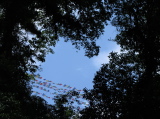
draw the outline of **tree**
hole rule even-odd
[[[98,54],[99,48],[94,41],[102,34],[107,19],[108,21],[111,16],[110,6],[106,8],[102,0],[84,0],[80,1],[74,0],[73,1],[67,0],[55,0],[57,1],[49,0],[29,0],[25,1],[15,0],[1,0],[0,3],[0,73],[1,71],[0,80],[0,93],[2,96],[0,99],[1,100],[8,98],[9,100],[10,96],[9,97],[8,93],[13,95],[14,104],[20,104],[20,109],[24,109],[26,105],[28,100],[30,100],[31,90],[30,92],[29,79],[30,79],[26,73],[30,72],[34,73],[39,67],[34,62],[39,61],[45,62],[45,55],[49,52],[53,52],[50,46],[55,46],[56,42],[58,41],[59,37],[64,37],[66,41],[70,41],[78,49],[82,46],[86,51],[86,56],[91,57]],[[0,111],[4,111],[4,109],[0,107]],[[6,105],[4,100],[2,105]]]
[[[160,13],[160,7],[159,5],[160,1],[156,0],[146,0],[148,1],[143,0],[135,1],[137,0],[128,1],[124,0],[120,0],[115,2],[114,6],[114,10],[115,16],[112,22],[114,26],[116,26],[120,33],[117,36],[115,40],[118,44],[120,44],[124,51],[125,50],[130,50],[136,52],[143,63],[144,68],[145,66],[145,71],[142,78],[140,79],[139,80],[139,93],[143,99],[143,105],[147,106],[146,107],[145,114],[144,118],[152,118],[156,115],[157,115],[160,105],[159,104],[160,101],[158,100],[155,101],[155,97],[159,98],[157,93],[154,92],[159,92],[159,88],[156,86],[159,85],[159,81],[157,79],[157,72],[159,71],[160,63],[160,56],[159,58],[160,52],[159,46],[160,40],[159,27],[160,27],[158,14]],[[153,108],[155,110],[154,111],[149,109]],[[155,102],[154,104],[150,102]]]
[[[159,112],[160,104],[159,91],[160,93],[159,84],[160,84],[158,79],[160,78],[158,73],[160,64],[160,56],[159,58],[160,51],[159,47],[160,43],[159,30],[160,25],[158,21],[160,20],[158,16],[160,12],[159,0],[131,0],[116,0],[110,4],[114,5],[113,10],[114,15],[112,21],[112,25],[116,26],[119,33],[114,40],[121,46],[122,50],[130,53],[130,59],[135,63],[131,63],[126,57],[118,56],[117,58],[115,54],[112,58],[109,64],[104,65],[94,78],[94,89],[92,90],[86,91],[86,98],[90,100],[90,107],[86,108],[83,112],[84,118],[94,118],[92,117],[101,118],[127,118],[131,119],[155,118],[159,118]],[[138,61],[134,61],[135,56],[137,57]],[[125,61],[124,70],[122,64],[123,62]],[[140,69],[135,68],[138,64]],[[86,112],[90,113],[88,116]],[[124,60],[119,60],[121,58]],[[134,73],[131,71],[135,71]]]
[[[111,52],[110,57],[109,55],[110,59],[109,63],[103,65],[99,71],[97,72],[93,81],[94,85],[92,90],[87,90],[86,88],[84,97],[90,102],[90,106],[81,111],[82,117],[82,119],[86,119],[86,118],[90,119],[95,118],[102,119],[106,118],[115,119],[119,118],[120,119],[127,119],[125,118],[134,119],[140,119],[150,117],[155,118],[159,117],[159,109],[160,103],[158,94],[160,90],[158,87],[160,83],[157,79],[160,75],[157,74],[155,79],[154,86],[155,86],[154,90],[154,94],[151,95],[153,100],[147,104],[143,101],[145,97],[144,94],[145,90],[143,88],[139,87],[140,79],[142,78],[145,71],[145,67],[141,64],[143,64],[136,54],[135,56],[134,52],[132,52],[119,54]],[[145,113],[149,110],[151,111],[147,114]],[[150,104],[150,108],[148,107]]]
[[[34,63],[33,57],[34,57],[41,61],[44,61],[44,56],[47,50],[51,45],[54,46],[56,42],[59,37],[64,37],[72,42],[79,49],[79,45],[84,47],[86,50],[86,55],[90,57],[98,53],[98,48],[95,43],[95,38],[98,38],[103,32],[104,25],[106,24],[106,20],[110,19],[111,13],[106,11],[106,9],[101,0],[89,1],[84,1],[86,0],[80,2],[76,1],[53,1],[49,0],[45,1],[40,0],[30,1],[25,2],[17,0],[18,1],[4,0],[0,1],[1,15],[1,20],[0,24],[1,28],[1,55],[5,51],[7,56],[16,55],[17,57],[21,57],[18,55],[26,55],[25,60],[27,65],[27,62]],[[36,36],[32,38],[33,39],[28,38],[25,34],[30,33]],[[21,54],[16,54],[21,51]],[[6,40],[9,39],[10,43]]]
[[[124,51],[125,50],[132,50],[135,52],[139,53],[139,56],[144,63],[145,67],[146,66],[145,70],[146,74],[145,82],[151,83],[150,82],[150,81],[156,73],[159,67],[159,57],[160,51],[159,47],[160,39],[159,35],[160,30],[159,29],[160,25],[158,21],[160,20],[158,16],[160,12],[159,0],[138,0],[140,1],[132,0],[133,1],[125,0],[117,0],[114,5],[114,12],[115,16],[112,21],[112,24],[117,27],[118,31],[121,32],[117,36],[115,40],[118,44],[120,44]]]
[[[41,0],[27,1],[23,1],[15,0],[17,1],[7,0],[2,0],[0,3],[0,28],[1,26],[0,33],[0,53],[1,63],[2,67],[10,66],[7,70],[12,69],[16,71],[18,70],[34,72],[38,67],[34,64],[36,59],[43,62],[45,57],[46,53],[52,51],[49,46],[55,46],[56,43],[59,37],[65,37],[66,41],[70,40],[78,49],[82,46],[86,49],[86,55],[91,58],[93,55],[97,55],[99,50],[95,43],[95,39],[99,37],[102,33],[107,20],[111,17],[111,13],[109,7],[107,13],[103,2],[100,0],[88,1],[84,0],[80,2],[76,1],[62,1],[64,0],[58,1],[47,0],[45,1]],[[28,38],[28,34],[32,34],[32,38]]]

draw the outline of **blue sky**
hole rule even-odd
[[[55,53],[53,54],[49,54],[46,56],[46,60],[45,62],[41,64],[42,70],[41,72],[38,72],[41,76],[42,77],[48,80],[52,81],[56,83],[60,83],[68,85],[77,89],[81,89],[85,88],[85,87],[89,89],[93,88],[93,84],[92,82],[94,77],[96,73],[100,68],[102,63],[107,63],[108,61],[108,56],[111,51],[113,51],[120,52],[120,48],[116,43],[112,41],[108,41],[109,38],[113,39],[117,33],[116,29],[109,25],[105,28],[105,33],[97,40],[97,44],[101,47],[99,55],[92,58],[87,58],[89,57],[84,56],[84,49],[78,50],[73,46],[72,46],[70,42],[65,42],[62,38],[53,49]],[[52,100],[47,99],[45,98],[48,102],[48,103],[52,104]],[[32,89],[35,90],[39,92],[43,92],[39,89],[34,89],[36,88]],[[50,95],[49,92],[48,95]]]

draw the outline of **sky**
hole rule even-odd
[[[46,56],[46,60],[44,63],[40,63],[41,65],[42,71],[36,72],[39,73],[43,80],[44,79],[49,80],[55,83],[60,83],[64,85],[65,84],[75,88],[81,90],[84,88],[91,89],[93,88],[93,84],[92,82],[95,75],[102,65],[103,64],[108,63],[109,59],[108,58],[109,53],[113,51],[118,52],[120,52],[120,48],[115,42],[107,40],[110,39],[114,39],[117,33],[116,28],[111,26],[112,25],[108,25],[105,29],[105,33],[98,39],[97,38],[97,43],[101,48],[98,56],[94,56],[93,58],[89,58],[85,56],[85,52],[84,49],[78,50],[69,42],[65,42],[61,37],[60,41],[57,44],[53,49],[55,53],[53,54],[49,54]],[[44,97],[49,104],[53,104],[53,101],[49,99],[45,98]],[[33,90],[42,93],[42,90],[41,90],[37,88],[33,88]],[[49,93],[43,92],[47,95],[51,95],[51,93]],[[51,88],[49,92],[52,92]]]

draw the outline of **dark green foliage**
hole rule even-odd
[[[46,118],[47,119],[51,119],[55,118],[55,116],[52,110],[54,109],[53,106],[47,104],[46,101],[39,97],[31,96],[29,100],[29,98],[22,101],[16,97],[20,95],[18,95],[9,93],[0,93],[1,94],[0,103],[0,115],[1,119],[33,119],[42,119]],[[20,98],[24,99],[23,97]]]
[[[75,109],[77,108],[73,106],[74,100],[73,102],[72,98],[79,95],[79,93],[75,91],[72,91],[68,92],[68,93],[64,95],[60,95],[56,96],[54,100],[55,104],[54,106],[55,108],[53,109],[54,115],[57,117],[54,119],[71,119],[71,118],[75,119],[79,119],[79,115],[78,115],[79,113],[77,109]],[[78,102],[78,99],[77,100]]]
[[[0,3],[2,12],[0,21],[1,31],[0,29],[1,37],[1,41],[2,47],[8,48],[2,50],[7,51],[10,49],[10,53],[15,50],[21,51],[21,55],[29,54],[26,57],[27,62],[31,61],[33,64],[33,56],[39,60],[44,61],[43,55],[46,54],[45,50],[49,49],[49,45],[55,46],[56,40],[60,37],[65,37],[67,42],[69,40],[79,49],[82,45],[86,50],[86,56],[91,57],[98,54],[98,48],[95,43],[95,39],[99,37],[103,32],[104,26],[111,16],[111,12],[109,6],[107,9],[107,13],[105,6],[101,0],[94,0],[90,1],[82,0],[81,2],[73,1],[67,1],[63,0],[57,1],[48,0],[44,1],[43,0],[25,1],[21,1],[17,0],[15,1],[7,0],[2,0]],[[27,39],[29,38],[24,34],[28,32],[36,36],[31,39]],[[8,40],[5,39],[9,39],[10,43],[10,47],[9,48]],[[41,54],[42,55],[37,55],[37,52]],[[24,48],[26,52],[24,52]]]
[[[109,64],[103,65],[99,72],[98,71],[94,79],[94,89],[90,90],[86,90],[86,94],[85,95],[86,99],[90,100],[90,106],[81,112],[83,116],[81,118],[93,118],[95,117],[99,119],[103,118],[118,119],[116,118],[125,119],[143,119],[152,118],[156,119],[160,118],[159,114],[160,112],[160,87],[159,89],[160,81],[159,82],[160,76],[157,72],[159,71],[160,63],[160,37],[160,33],[159,29],[160,25],[158,21],[160,21],[160,17],[158,17],[160,13],[160,7],[159,0],[124,0],[115,0],[115,2],[110,4],[113,4],[114,15],[112,20],[112,24],[116,27],[119,33],[116,37],[115,41],[120,45],[123,51],[127,51],[129,53],[118,55],[112,52],[110,56],[111,58]]]
[[[158,88],[159,82],[159,77],[157,74],[158,70],[159,72],[160,62],[160,30],[159,31],[160,23],[158,22],[160,19],[159,15],[160,13],[160,1],[158,0],[141,0],[137,1],[135,0],[129,1],[121,0],[114,4],[115,12],[115,17],[113,20],[113,25],[115,25],[120,32],[117,36],[115,40],[118,44],[120,44],[124,51],[125,50],[130,50],[138,53],[138,55],[140,59],[143,64],[145,71],[142,77],[142,78],[139,79],[139,83],[137,89],[136,88],[138,97],[134,96],[138,99],[140,99],[138,104],[136,108],[139,108],[139,114],[140,114],[144,115],[141,117],[146,118],[156,118],[158,117],[159,109],[160,105],[159,104],[160,101],[158,91],[159,93],[159,86]]]
[[[159,29],[160,25],[158,21],[160,21],[160,16],[159,18],[160,10],[160,0],[115,0],[115,2],[110,2],[113,6],[114,14],[112,21],[112,24],[118,29],[119,33],[116,37],[115,41],[121,46],[123,51],[127,51],[127,54],[116,55],[115,53],[111,53],[111,59],[109,63],[105,65],[103,65],[99,72],[98,71],[94,79],[94,89],[90,90],[85,90],[86,94],[85,95],[86,99],[90,100],[90,106],[82,111],[82,118],[96,118],[101,119],[105,118],[116,119],[118,118],[123,119],[146,119],[152,118],[156,119],[160,118],[159,114],[160,112],[160,87],[159,89],[160,81],[159,82],[160,76],[157,72],[159,71],[160,63],[160,31]]]
[[[55,46],[60,37],[64,37],[66,41],[70,41],[77,49],[84,48],[88,57],[91,57],[98,54],[99,48],[94,41],[102,34],[107,19],[108,21],[111,15],[110,7],[105,8],[104,3],[100,0],[84,0],[80,1],[74,0],[73,1],[67,0],[14,0],[1,0],[0,3],[0,74],[0,95],[1,95],[0,99],[1,103],[0,112],[2,114],[0,118],[8,118],[12,119],[17,118],[23,119],[27,118],[31,119],[37,117],[32,116],[34,110],[39,118],[50,118],[44,115],[47,114],[48,116],[48,105],[45,104],[43,100],[37,97],[31,97],[31,93],[29,83],[29,77],[25,74],[29,72],[34,73],[38,68],[36,61],[44,62],[46,54],[52,52],[51,46]],[[13,107],[13,110],[8,111],[9,107]],[[38,102],[34,102],[33,98],[34,99]],[[38,105],[37,108],[33,106]],[[9,105],[13,103],[13,106]],[[29,109],[32,112],[28,112]],[[4,100],[9,99],[6,101]],[[42,111],[38,110],[41,109]]]
[[[73,108],[68,102],[67,97],[66,95],[61,95],[63,96],[58,96],[55,100],[55,104],[56,102],[54,112],[55,116],[56,114],[56,119],[70,119],[73,114],[74,113]]]
[[[25,115],[29,118],[27,119],[54,119],[52,118],[56,119],[56,117],[54,113],[53,112],[54,106],[50,105],[48,105],[46,101],[40,97],[36,96],[32,96],[31,98],[32,99],[27,102],[26,101],[26,106],[25,108],[27,109],[21,111],[25,114],[23,115]]]
[[[132,52],[128,52],[130,53],[124,53],[119,55],[115,53],[111,53],[110,56],[110,62],[107,64],[103,65],[96,75],[93,82],[94,84],[94,89],[90,90],[85,90],[85,94],[84,97],[90,101],[90,106],[81,111],[82,117],[80,118],[85,119],[90,119],[94,118],[101,119],[107,118],[112,119],[130,119],[157,118],[159,117],[160,109],[159,111],[160,103],[160,97],[159,92],[160,94],[160,89],[159,87],[160,83],[158,79],[160,78],[160,75],[158,74],[155,75],[155,78],[153,78],[153,82],[149,85],[148,89],[142,87],[141,83],[141,79],[145,78],[143,77],[145,70],[139,58]],[[152,93],[148,92],[151,91]]]
[[[132,50],[139,53],[141,59],[144,63],[147,77],[149,78],[145,80],[150,80],[157,71],[160,61],[159,63],[160,57],[159,59],[160,53],[160,29],[159,31],[160,23],[157,21],[160,21],[160,16],[159,18],[160,10],[160,1],[158,0],[131,0],[133,1],[127,0],[117,0],[114,5],[114,10],[115,16],[113,19],[112,24],[117,27],[118,31],[120,31],[115,40],[118,44],[120,44],[123,49],[128,50]]]
[[[15,95],[10,93],[5,93],[1,92],[0,95],[0,115],[1,119],[15,119],[17,118],[28,119],[22,114],[21,109],[20,102],[15,99]]]
[[[84,113],[84,116],[81,116],[85,119],[86,118],[91,118],[95,117],[99,119],[109,118],[111,119],[115,119],[124,114],[127,113],[127,108],[128,104],[133,102],[132,101],[133,91],[135,87],[135,84],[141,76],[143,71],[143,68],[135,61],[138,61],[137,56],[136,57],[134,53],[127,53],[129,54],[124,53],[120,55],[116,53],[111,53],[109,57],[110,57],[110,63],[106,64],[101,67],[100,71],[98,71],[93,81],[94,85],[94,89],[86,91],[85,98],[87,98],[90,102],[90,106],[84,110],[84,112],[82,110],[82,114]],[[86,110],[87,112],[86,114],[85,112]],[[135,56],[134,58],[132,57]],[[88,116],[90,117],[85,117]]]

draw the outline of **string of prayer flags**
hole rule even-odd
[[[46,95],[47,94],[36,92],[38,91],[33,91],[31,92],[37,95],[42,95],[44,97],[54,100],[55,97],[51,97]],[[89,105],[87,102],[79,101],[79,104]],[[62,95],[55,92],[53,93],[56,95]],[[73,101],[77,99],[73,98],[71,98],[72,101],[73,99]]]
[[[51,81],[44,79],[41,77],[39,77],[43,80],[47,82],[44,82],[36,80],[32,81],[32,85],[35,81],[35,83],[40,85],[47,86],[49,88],[56,87],[54,86],[51,87],[52,83],[53,84],[65,87],[71,89],[75,91],[81,92],[83,90],[79,90],[75,88],[72,88],[71,86],[64,84],[64,85],[60,83],[55,83]],[[38,76],[37,75],[37,77],[38,77]],[[49,82],[51,83],[48,83]]]
[[[82,98],[83,98],[83,94],[80,93],[84,90],[79,90],[74,87],[72,87],[68,85],[60,83],[56,83],[52,81],[45,79],[41,77],[39,76],[41,75],[29,75],[31,76],[33,80],[30,80],[30,81],[32,85],[32,87],[37,88],[43,91],[48,92],[46,93],[40,93],[35,91],[31,92],[36,95],[40,95],[49,99],[50,99],[54,100],[55,95],[57,96],[59,95],[68,94],[74,91],[80,92],[79,93],[76,97],[76,98],[71,98],[72,101],[76,101],[77,103],[81,105],[88,105],[88,103],[81,101],[79,101],[77,102],[77,98]],[[47,96],[47,94],[50,94],[51,96]],[[54,95],[53,98],[52,95],[53,95]]]

